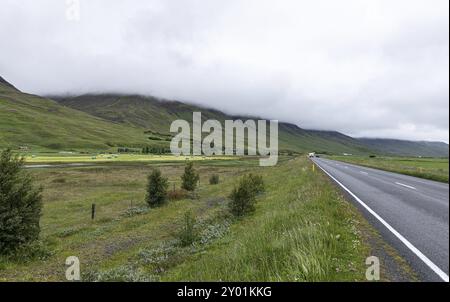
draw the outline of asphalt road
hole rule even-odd
[[[409,263],[423,281],[448,281],[449,267],[449,185],[441,183],[418,178],[321,158],[313,158],[314,162],[344,190],[355,202],[369,220],[380,232],[387,242],[394,246]]]

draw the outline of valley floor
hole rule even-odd
[[[18,259],[0,258],[0,281],[65,281],[65,260],[69,255],[80,258],[82,279],[86,281],[206,281],[364,281],[367,267],[364,260],[373,254],[382,258],[381,280],[410,280],[414,278],[407,266],[380,238],[354,207],[346,201],[323,173],[311,170],[311,162],[305,158],[282,158],[276,167],[260,168],[255,160],[246,160],[203,162],[196,165],[201,176],[200,185],[195,193],[181,200],[172,201],[160,208],[148,209],[144,203],[146,177],[153,165],[147,163],[125,166],[110,165],[82,167],[36,169],[29,171],[44,188],[44,207],[41,222],[41,244],[35,251]],[[267,191],[258,197],[256,213],[238,220],[231,217],[227,210],[227,199],[237,178],[247,172],[263,175]],[[195,214],[198,239],[193,245],[182,247],[179,243],[178,234],[187,210]],[[180,177],[185,165],[173,163],[157,164],[164,175],[169,178],[171,188],[180,186]],[[220,185],[210,185],[208,179],[214,173],[220,176]],[[91,203],[96,203],[96,218],[91,220]]]

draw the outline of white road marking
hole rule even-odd
[[[395,184],[409,188],[414,190],[418,190],[416,188],[402,183],[396,182],[395,183]]]
[[[436,265],[427,257],[411,243],[402,235],[397,231],[359,198],[352,192],[334,177],[318,164],[316,163],[317,166],[347,192],[359,203],[371,214],[381,223],[392,233],[410,250],[420,259],[432,270],[445,282],[449,282],[449,276]]]
[[[363,171],[360,171],[361,174],[368,175],[368,173]]]

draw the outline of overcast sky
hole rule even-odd
[[[449,141],[449,0],[441,0],[303,1],[271,0],[160,0],[144,1],[80,0],[79,21],[70,0],[0,0],[0,75],[23,91],[39,94],[102,92],[118,92],[148,94],[206,105],[231,113],[250,114],[292,122],[304,128],[337,130],[353,136],[383,137],[424,140]]]

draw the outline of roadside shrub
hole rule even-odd
[[[229,206],[230,210],[233,215],[238,217],[243,216],[255,211],[256,196],[254,193],[251,183],[248,177],[243,177],[239,182],[238,186],[235,186],[230,196],[231,202],[230,200]]]
[[[195,228],[196,221],[195,217],[191,211],[187,211],[184,216],[183,225],[179,233],[178,234],[178,238],[180,241],[181,246],[187,246],[191,245],[196,241],[198,236],[197,232]]]
[[[376,158],[376,155],[371,155],[368,157],[372,158]]]
[[[264,178],[260,175],[255,175],[250,173],[247,177],[249,178],[249,182],[254,194],[257,195],[263,193],[265,190],[265,185],[263,179]]]
[[[194,191],[196,187],[199,180],[199,175],[195,170],[193,164],[193,162],[188,162],[185,167],[185,169],[184,173],[181,178],[182,178],[182,188],[188,191]]]
[[[168,192],[168,199],[171,200],[178,200],[183,199],[188,197],[188,193],[186,190],[182,189],[176,189]]]
[[[155,207],[160,206],[165,203],[167,196],[168,180],[162,176],[160,169],[154,169],[148,177],[148,181],[146,199],[147,204],[151,207]]]
[[[42,189],[34,187],[31,177],[22,169],[24,162],[16,156],[14,156],[10,150],[5,150],[0,155],[0,254],[7,254],[15,251],[21,247],[38,239],[40,231],[39,223],[41,214],[42,204]]]
[[[229,208],[231,212],[234,216],[238,217],[246,215],[255,211],[256,197],[260,193],[264,192],[264,184],[262,176],[252,175],[254,174],[249,174],[242,177],[237,186],[235,186],[230,196]]]
[[[219,175],[215,174],[211,175],[211,176],[209,180],[209,183],[212,185],[218,184],[219,182]]]

